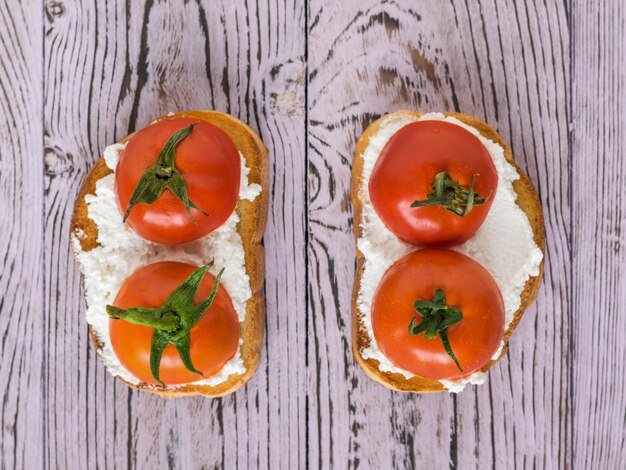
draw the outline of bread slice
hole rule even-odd
[[[369,377],[394,390],[421,393],[437,392],[446,390],[439,381],[417,376],[407,379],[401,374],[380,371],[377,360],[362,358],[361,351],[369,346],[369,337],[362,324],[358,307],[357,300],[365,263],[365,258],[356,245],[357,263],[353,293],[352,312],[353,352],[358,362]],[[545,244],[542,208],[537,194],[531,182],[513,159],[510,149],[495,130],[485,123],[473,117],[459,113],[443,113],[447,116],[454,117],[478,130],[483,136],[503,146],[505,157],[516,169],[521,177],[512,184],[517,195],[517,205],[527,214],[534,236],[534,241],[543,253]],[[362,188],[363,156],[371,137],[377,133],[383,119],[399,120],[407,118],[418,119],[424,113],[405,110],[401,110],[382,117],[373,123],[366,129],[358,140],[352,169],[351,194],[354,211],[354,234],[356,244],[362,235],[361,221],[363,208],[361,195],[366,188]],[[520,320],[523,313],[536,297],[543,274],[543,261],[542,259],[538,275],[528,279],[521,295],[521,306],[515,313],[514,318],[504,334],[503,339],[505,346],[497,360],[492,360],[481,369],[485,371],[506,354],[506,344]]]
[[[262,239],[266,223],[268,207],[268,153],[262,141],[254,131],[242,122],[231,116],[217,111],[188,111],[160,117],[156,120],[168,119],[175,117],[187,117],[205,121],[218,127],[228,135],[243,156],[250,171],[248,176],[249,182],[261,185],[262,191],[253,201],[239,200],[236,207],[236,211],[240,219],[238,230],[241,237],[245,255],[245,268],[250,280],[252,296],[246,303],[246,316],[241,328],[242,345],[241,354],[246,371],[244,375],[232,375],[225,381],[215,386],[189,384],[170,389],[162,389],[144,384],[137,385],[126,382],[129,386],[155,393],[165,397],[173,397],[196,394],[217,397],[231,393],[247,382],[257,369],[259,362],[264,330],[265,304],[262,292],[264,281],[264,250],[262,244]],[[81,230],[80,244],[83,251],[89,251],[98,246],[98,226],[88,217],[87,204],[84,197],[88,194],[95,194],[96,182],[112,172],[101,157],[84,179],[76,201],[71,227],[71,233]],[[91,326],[90,334],[96,349],[100,352],[102,346],[99,342]],[[132,134],[120,140],[123,144],[131,138]]]

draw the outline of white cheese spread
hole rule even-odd
[[[418,118],[389,116],[381,122],[377,133],[372,136],[363,155],[363,170],[360,197],[363,203],[361,224],[362,234],[356,245],[365,258],[364,268],[357,298],[361,321],[369,338],[370,346],[360,351],[364,358],[377,360],[381,371],[399,373],[407,379],[413,377],[412,373],[396,366],[380,351],[373,333],[371,317],[371,306],[378,285],[386,270],[397,260],[417,247],[402,241],[391,232],[377,215],[371,203],[368,190],[369,179],[376,161],[386,144],[401,127],[417,120],[441,120],[461,126],[477,137],[491,155],[498,174],[498,187],[490,210],[483,224],[472,238],[463,244],[452,248],[469,256],[484,266],[494,278],[502,294],[505,308],[505,332],[509,326],[521,304],[521,294],[529,277],[538,275],[543,253],[534,241],[531,225],[526,215],[516,203],[516,195],[512,183],[521,177],[514,166],[507,162],[503,148],[498,144],[484,137],[474,128],[453,117],[447,117],[441,113],[427,113]],[[445,380],[439,381],[451,392],[461,392],[467,383],[474,384],[483,383],[486,375],[480,371],[465,378],[453,381]],[[503,346],[503,342],[493,358],[498,358]]]
[[[211,271],[215,276],[221,268],[225,268],[221,281],[229,295],[240,322],[245,320],[247,302],[252,296],[249,277],[245,269],[245,256],[242,240],[237,230],[239,218],[235,211],[222,226],[203,238],[187,244],[175,246],[159,245],[143,239],[124,223],[117,205],[114,186],[115,174],[111,173],[97,181],[95,195],[85,195],[89,217],[97,225],[99,246],[87,251],[81,250],[80,239],[86,235],[80,230],[72,234],[72,241],[84,278],[84,287],[87,305],[86,318],[102,346],[99,353],[105,365],[111,373],[134,385],[141,382],[123,366],[113,351],[109,335],[109,318],[105,310],[106,304],[112,304],[124,280],[139,267],[159,261],[177,261],[200,265],[215,261]],[[234,357],[230,359],[216,375],[194,382],[195,385],[215,386],[225,381],[233,374],[244,374],[246,370],[241,355],[241,341]],[[261,185],[248,183],[249,171],[244,158],[241,154],[241,174],[239,198],[253,201],[262,191]],[[120,155],[124,148],[125,144],[115,144],[106,148],[103,155],[107,166],[114,172]],[[171,386],[167,388],[179,388],[183,386]]]

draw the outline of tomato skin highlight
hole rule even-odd
[[[395,133],[383,149],[375,164],[369,180],[368,190],[373,207],[383,222],[396,236],[409,243],[430,246],[444,246],[462,243],[470,238],[481,226],[489,211],[497,190],[498,175],[491,156],[479,139],[464,128],[448,122],[435,120],[425,120],[407,124]],[[463,217],[438,206],[412,208],[410,204],[417,200],[425,200],[427,194],[432,193],[436,173],[444,172],[464,187],[469,188],[470,178],[474,174],[474,191],[479,193],[479,197],[486,197],[492,189],[492,194],[484,204],[474,206],[470,213]]]
[[[174,345],[168,345],[163,354],[160,367],[160,378],[166,384],[172,385],[191,383],[216,374],[235,354],[239,345],[240,329],[238,318],[226,289],[220,284],[214,301],[202,318],[190,331],[190,351],[193,364],[204,376],[188,371],[184,366]],[[121,308],[138,307],[161,307],[169,295],[198,267],[190,264],[166,261],[155,263],[139,268],[125,280],[116,297],[113,305]],[[146,326],[133,324],[124,320],[109,319],[109,333],[113,350],[123,366],[140,380],[154,385],[158,384],[150,370],[150,348],[153,329]],[[195,300],[196,305],[209,294],[215,283],[215,277],[208,272],[200,284]]]
[[[396,366],[428,379],[458,379],[476,372],[489,362],[500,346],[503,337],[505,313],[503,300],[499,288],[487,270],[471,258],[452,250],[431,248],[413,251],[394,263],[385,273],[378,286],[372,304],[372,324],[374,335],[381,351]],[[440,338],[426,339],[423,334],[414,336],[408,332],[408,326],[415,314],[419,323],[421,317],[414,309],[415,300],[431,300],[437,288],[444,290],[447,304],[460,309],[464,318],[447,329],[450,345],[464,371],[459,370],[445,350]]]
[[[197,210],[190,209],[198,224],[193,222],[186,212],[183,203],[167,188],[153,204],[138,204],[133,207],[126,222],[135,232],[145,239],[159,244],[178,244],[190,242],[210,233],[223,224],[234,211],[239,197],[241,162],[238,150],[227,134],[217,127],[201,120],[189,118],[172,118],[156,122],[137,132],[128,142],[120,157],[115,174],[115,187],[118,206],[123,215],[137,184],[147,168],[154,165],[161,150],[173,133],[193,123],[197,123],[190,135],[181,141],[175,148],[175,166],[182,175],[187,185],[189,199],[210,215],[206,216]]]

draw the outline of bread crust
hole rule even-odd
[[[132,387],[147,391],[169,398],[190,395],[203,395],[213,397],[223,396],[233,392],[245,384],[258,368],[264,331],[265,313],[265,303],[262,291],[264,283],[264,251],[262,243],[267,217],[269,199],[268,190],[268,152],[258,135],[248,126],[230,115],[215,111],[199,111],[181,112],[160,117],[155,120],[185,117],[202,120],[218,127],[227,134],[244,157],[250,172],[248,176],[249,182],[261,185],[262,191],[253,201],[239,200],[235,209],[240,219],[237,229],[241,237],[245,255],[245,269],[249,276],[252,296],[246,303],[246,317],[241,326],[241,336],[243,340],[241,354],[246,372],[242,375],[232,375],[225,381],[215,386],[189,384],[173,389],[161,389],[144,383],[132,384],[116,377]],[[96,224],[88,217],[86,195],[95,193],[96,182],[112,172],[101,157],[84,179],[78,194],[72,218],[71,235],[80,229],[86,235],[79,240],[83,251],[89,251],[98,246],[98,230]],[[90,325],[90,335],[99,355],[102,347]],[[121,138],[120,143],[127,142],[134,134]]]
[[[352,171],[351,186],[351,196],[354,209],[354,230],[357,258],[352,304],[352,338],[353,352],[359,364],[370,378],[393,390],[418,393],[426,393],[447,391],[439,381],[417,376],[408,379],[397,373],[384,372],[379,369],[377,360],[363,358],[360,351],[370,346],[369,337],[360,320],[360,314],[357,303],[357,299],[365,262],[365,258],[358,248],[358,241],[362,235],[362,190],[363,156],[371,137],[377,133],[383,121],[387,122],[409,118],[418,119],[423,113],[417,111],[401,110],[384,116],[372,123],[363,133],[357,142]],[[537,246],[544,252],[545,246],[545,233],[542,208],[536,191],[530,180],[514,160],[510,149],[497,132],[483,121],[462,113],[447,112],[443,114],[457,119],[477,129],[481,135],[497,143],[503,147],[506,160],[514,166],[521,177],[512,184],[517,196],[517,203],[527,216],[531,226]],[[525,310],[534,300],[538,292],[543,274],[544,263],[542,258],[538,275],[528,279],[522,292],[520,308],[516,311],[513,319],[503,336],[504,346],[499,357],[485,365],[481,370],[486,371],[505,355],[509,338],[517,326]]]

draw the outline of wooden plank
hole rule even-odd
[[[0,465],[4,468],[39,468],[43,465],[42,452],[34,451],[30,443],[37,443],[39,449],[43,447],[43,414],[40,400],[41,390],[42,360],[44,348],[43,319],[45,312],[43,301],[42,215],[43,205],[43,175],[44,169],[41,119],[43,95],[42,66],[43,17],[40,4],[34,1],[25,1],[11,6],[4,1],[0,5],[0,219],[2,226],[0,234],[0,365]]]
[[[403,467],[566,466],[624,468],[625,349],[622,343],[624,290],[623,177],[624,9],[617,0],[599,6],[576,1],[567,19],[569,2],[542,4],[488,0],[481,2],[343,2],[333,7],[311,0],[308,15],[308,137],[303,126],[304,4],[278,1],[244,8],[224,2],[97,2],[69,3],[10,2],[0,6],[0,211],[5,227],[1,234],[0,308],[2,420],[1,459],[6,468],[61,468],[161,466],[192,468],[204,466],[281,467],[328,466]],[[266,240],[268,272],[268,337],[260,372],[244,390],[224,400],[186,399],[168,402],[129,390],[108,377],[87,339],[78,274],[68,247],[69,217],[78,183],[104,146],[161,113],[188,107],[210,107],[231,112],[259,129],[272,153],[273,204]],[[349,307],[354,258],[348,190],[349,173],[355,138],[379,114],[404,107],[460,110],[488,120],[499,130],[539,189],[544,204],[548,245],[545,285],[513,339],[509,357],[492,371],[487,385],[457,396],[418,397],[388,392],[364,377],[350,355]],[[574,76],[570,110],[568,92],[570,54]],[[307,204],[309,213],[307,253],[303,207]],[[309,152],[306,201],[303,154]],[[574,128],[569,160],[568,115]],[[45,110],[39,92],[45,74]],[[571,52],[568,23],[573,32]]]
[[[309,458],[312,466],[419,467],[436,468],[449,467],[562,466],[568,465],[567,338],[567,277],[570,267],[570,249],[568,244],[569,204],[567,101],[569,41],[565,5],[551,2],[540,6],[497,1],[471,2],[345,1],[335,5],[311,0],[308,20],[309,172],[309,250],[310,348],[308,354],[311,380]],[[368,379],[354,362],[350,348],[350,312],[354,259],[349,192],[350,169],[356,137],[379,114],[404,108],[431,110],[459,110],[487,120],[510,142],[517,160],[537,186],[546,210],[547,252],[545,284],[534,307],[530,308],[510,345],[510,356],[493,369],[487,384],[459,395],[412,396],[390,392]]]
[[[46,85],[44,123],[47,158],[45,213],[47,315],[46,320],[47,349],[43,399],[46,416],[45,436],[47,444],[45,458],[48,468],[87,468],[91,463],[103,468],[127,466],[132,456],[125,446],[131,442],[132,394],[128,389],[110,378],[99,361],[89,339],[84,316],[84,302],[80,285],[80,275],[73,258],[69,242],[70,219],[76,194],[83,177],[106,145],[124,135],[127,128],[117,127],[128,113],[129,104],[118,102],[122,90],[127,93],[125,79],[126,48],[125,35],[120,34],[122,41],[118,42],[116,32],[125,30],[124,10],[108,2],[97,9],[94,1],[47,5],[44,70]]]
[[[573,1],[572,16],[573,35],[572,66],[573,73],[572,106],[573,135],[572,144],[572,199],[573,217],[572,240],[574,263],[570,276],[572,289],[571,335],[572,351],[571,395],[574,409],[572,449],[574,466],[580,468],[626,468],[626,373],[623,366],[626,361],[625,331],[626,279],[626,190],[626,126],[624,122],[626,107],[626,69],[623,58],[626,53],[626,9],[623,1],[615,0],[600,3]]]
[[[303,2],[277,2],[243,7],[227,1],[165,2],[118,2],[67,3],[54,14],[47,14],[45,49],[47,86],[45,116],[46,145],[50,150],[46,200],[47,272],[49,311],[47,330],[49,338],[44,405],[47,413],[48,465],[55,468],[120,467],[214,468],[295,467],[305,465],[306,404],[305,333],[305,273],[298,264],[304,257],[304,214],[303,17]],[[258,129],[270,151],[271,193],[273,203],[265,239],[267,270],[267,338],[260,369],[245,388],[224,399],[189,398],[171,401],[130,390],[107,375],[88,340],[78,273],[69,249],[68,230],[74,195],[83,176],[105,146],[156,117],[171,110],[209,108],[227,111]]]

